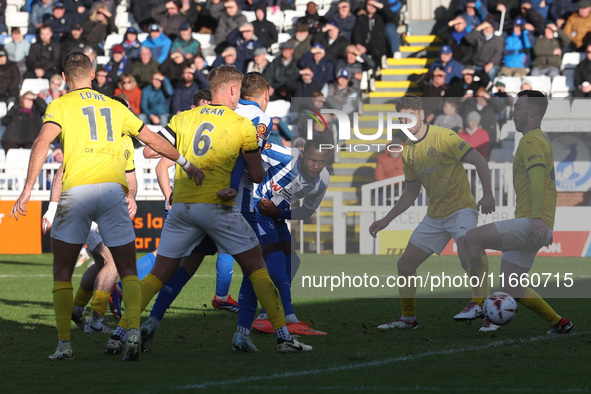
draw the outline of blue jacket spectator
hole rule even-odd
[[[309,68],[313,71],[313,79],[321,88],[325,83],[331,82],[335,79],[334,62],[325,55],[325,51],[321,44],[315,44],[310,51],[303,56],[298,63],[300,69]]]
[[[138,39],[138,34],[137,30],[133,27],[129,27],[126,32],[123,41],[120,45],[124,48],[127,58],[133,61],[137,60],[140,56],[140,52],[141,44]]]
[[[247,23],[233,30],[228,36],[226,41],[236,49],[237,63],[243,65],[242,68],[244,70],[246,65],[254,58],[254,50],[258,48],[263,48],[263,44],[255,38],[253,24]]]
[[[462,71],[465,67],[463,65],[452,57],[453,53],[451,47],[447,45],[443,45],[440,50],[440,58],[430,65],[430,71],[433,71],[438,66],[444,69],[446,73],[445,83],[448,84],[454,79],[458,79],[459,80],[463,79]]]
[[[482,23],[485,19],[488,14],[488,10],[481,0],[475,1],[468,0],[465,5],[463,12],[461,16],[465,19],[468,25],[474,28]]]
[[[152,78],[152,83],[144,88],[142,92],[141,106],[141,113],[139,116],[142,121],[147,124],[158,124],[165,126],[168,122],[170,113],[169,106],[170,99],[174,93],[174,90],[169,80],[160,72],[155,72]]]
[[[31,10],[29,16],[29,21],[27,33],[30,34],[36,34],[39,28],[44,22],[44,18],[49,17],[52,13],[53,7],[52,0],[42,0],[32,5]]]
[[[350,42],[352,38],[352,33],[355,26],[356,20],[356,16],[351,13],[351,6],[348,0],[340,0],[337,4],[333,4],[325,15],[324,17],[329,21],[327,22],[333,22],[340,30],[340,35],[345,38]]]
[[[505,40],[505,47],[503,57],[503,63],[505,67],[516,68],[528,68],[530,63],[530,58],[529,54],[532,47],[529,37],[529,32],[523,28],[525,21],[521,18],[515,19],[515,25],[511,34]]]
[[[169,52],[172,45],[172,41],[165,34],[161,32],[159,25],[154,23],[149,26],[149,37],[141,44],[150,49],[152,53],[152,57],[160,64],[168,57]]]

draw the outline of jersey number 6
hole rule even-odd
[[[207,153],[211,146],[212,141],[210,135],[213,131],[215,127],[212,123],[204,122],[199,125],[196,130],[194,134],[193,141],[193,153],[198,157],[204,156]]]

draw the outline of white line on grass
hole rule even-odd
[[[342,386],[338,385],[330,386],[322,385],[324,386],[311,386],[300,388],[300,390],[319,391],[359,391],[363,392],[376,391],[393,391],[393,386]],[[475,387],[454,387],[424,386],[416,385],[414,386],[395,386],[396,391],[431,391],[436,392],[440,391],[449,392],[483,392],[483,386]],[[536,393],[545,392],[557,393],[580,392],[586,393],[591,392],[591,388],[576,388],[550,389],[523,387],[504,388],[495,386],[494,392],[532,392]],[[281,386],[253,385],[241,386],[241,390],[293,390],[293,387],[285,385]]]
[[[334,372],[339,372],[363,368],[380,366],[393,363],[420,359],[433,356],[451,355],[475,351],[481,351],[486,349],[521,343],[528,343],[590,334],[591,332],[587,331],[561,335],[557,334],[533,337],[528,339],[515,339],[499,341],[494,341],[483,345],[462,347],[435,351],[430,351],[417,354],[359,363],[331,367],[297,371],[291,371],[266,375],[251,376],[240,378],[227,380],[203,382],[198,384],[194,384],[179,386],[176,389],[201,389],[216,386],[226,386],[243,383],[304,376],[313,375],[317,375]]]

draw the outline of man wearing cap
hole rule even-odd
[[[177,49],[181,49],[184,51],[184,55],[187,60],[191,61],[193,58],[195,56],[201,52],[201,47],[199,42],[192,37],[192,30],[190,22],[183,22],[180,26],[179,31],[179,35],[174,39],[171,48],[171,52]]]
[[[257,72],[263,74],[266,68],[268,67],[269,63],[266,57],[267,53],[266,49],[261,47],[254,50],[254,57],[252,61],[248,64],[246,72]]]
[[[384,23],[381,17],[377,12],[376,4],[380,4],[375,0],[366,0],[365,8],[358,13],[355,26],[353,30],[351,43],[355,45],[360,53],[369,55],[376,64],[381,64],[381,59],[386,53],[386,47],[385,28]]]
[[[301,69],[308,67],[312,69],[314,74],[314,81],[321,87],[327,83],[333,81],[335,76],[334,67],[334,62],[326,56],[326,52],[324,48],[321,44],[314,44],[310,51],[299,60],[298,65]]]
[[[588,33],[591,32],[591,1],[587,0],[582,0],[577,2],[578,11],[570,16],[566,22],[564,27],[564,31],[571,40],[572,46],[578,50],[582,50],[584,46]]]
[[[61,43],[60,65],[67,55],[72,52],[77,51],[83,52],[84,47],[89,44],[82,37],[82,28],[79,22],[75,22],[70,25],[70,31],[69,36],[64,39]]]
[[[17,65],[8,59],[6,49],[0,49],[0,101],[5,103],[16,102],[19,97],[19,88],[21,81],[21,75]]]
[[[135,78],[138,84],[141,89],[151,83],[151,79],[154,72],[158,71],[159,64],[152,56],[152,51],[147,47],[142,45],[140,48],[140,57],[138,61],[133,62],[131,73]]]
[[[485,21],[474,30],[468,33],[465,38],[471,44],[475,46],[475,52],[473,58],[474,68],[478,70],[484,70],[492,81],[495,78],[500,68],[504,46],[504,41],[502,37],[496,36],[494,33],[497,27],[495,21]]]
[[[29,15],[29,22],[27,32],[30,34],[37,34],[39,29],[45,21],[52,13],[53,9],[52,0],[42,0],[32,5],[30,14]]]
[[[214,35],[214,43],[216,46],[224,42],[229,34],[235,29],[243,25],[248,22],[245,16],[241,14],[239,6],[236,0],[224,0],[226,1],[221,1],[216,4],[213,1],[209,9],[211,15],[218,23]]]
[[[255,36],[256,36],[266,49],[270,48],[272,44],[276,43],[278,40],[278,32],[276,26],[271,22],[266,19],[266,8],[264,4],[259,4],[255,9],[256,20],[252,22],[254,29]]]
[[[181,24],[187,21],[186,20],[185,16],[179,12],[180,7],[176,1],[168,1],[167,2],[158,6],[153,8],[151,12],[151,16],[161,27],[164,33],[165,34],[172,39],[176,38],[179,32]]]
[[[499,70],[499,75],[522,77],[528,74],[530,61],[530,52],[532,47],[530,39],[531,33],[524,28],[525,23],[525,19],[519,17],[514,20],[512,33],[505,38],[505,46],[503,60],[503,67]]]
[[[297,24],[305,24],[307,27],[310,34],[314,35],[320,32],[322,27],[326,23],[326,19],[318,14],[318,10],[317,5],[311,1],[307,3],[305,15],[297,20]]]
[[[272,100],[281,99],[290,99],[290,94],[289,90],[286,86],[286,82],[294,75],[298,75],[298,68],[294,59],[295,45],[294,41],[288,40],[280,45],[281,54],[273,60],[264,73],[265,76],[269,81],[271,88],[270,94]]]
[[[128,60],[122,45],[115,45],[111,50],[112,55],[110,60],[105,66],[106,71],[107,69],[109,81],[117,84],[122,74],[127,73],[127,74],[131,73],[131,69],[132,65]]]
[[[49,24],[44,24],[39,29],[39,39],[33,44],[31,46],[27,60],[27,70],[23,78],[44,78],[48,79],[53,75],[57,73],[60,65],[59,63],[60,57],[60,49],[59,45],[51,40],[53,32]]]
[[[128,59],[134,62],[139,59],[140,54],[140,50],[141,44],[138,39],[138,32],[135,27],[129,27],[126,32],[123,40],[120,45],[122,45],[124,49]]]
[[[61,43],[67,36],[70,30],[70,27],[73,21],[70,16],[65,13],[64,3],[60,1],[54,2],[52,13],[47,19],[47,21],[52,28],[53,32],[53,40],[56,42]]]
[[[307,25],[299,22],[296,26],[295,35],[287,41],[293,43],[295,49],[294,56],[294,60],[298,61],[311,49],[312,45],[312,37],[309,32]]]
[[[556,76],[560,74],[562,51],[567,48],[570,43],[570,38],[565,34],[563,30],[559,28],[553,23],[547,22],[543,36],[537,37],[532,51],[533,59],[531,63],[532,69],[530,75],[534,76],[547,75],[552,79]]]
[[[350,115],[356,108],[358,96],[357,90],[353,88],[352,84],[350,83],[351,79],[351,73],[346,69],[339,69],[336,80],[325,85],[321,91],[322,94],[327,98],[325,104],[326,108],[338,109]]]
[[[164,62],[168,56],[168,54],[172,45],[172,41],[162,32],[160,26],[155,23],[149,25],[149,35],[147,39],[141,45],[147,47],[152,51],[152,57],[160,64]]]
[[[441,67],[445,70],[446,74],[445,83],[447,84],[451,83],[454,78],[460,80],[463,78],[462,71],[464,67],[463,65],[452,57],[453,53],[451,47],[447,45],[443,45],[440,50],[440,56],[438,60],[433,63],[430,67],[430,71],[434,70],[436,66],[437,67]]]
[[[237,55],[237,68],[241,69],[241,71],[244,71],[247,65],[254,57],[254,50],[258,48],[263,48],[263,44],[254,36],[254,29],[253,25],[249,23],[245,23],[230,33],[227,38],[227,42],[236,49]]]
[[[12,41],[5,44],[5,50],[7,54],[9,60],[13,62],[18,66],[21,77],[26,71],[26,58],[29,53],[31,45],[29,41],[25,40],[23,36],[19,27],[11,27],[11,35]]]
[[[318,33],[314,36],[312,41],[315,44],[319,43],[326,49],[326,56],[335,62],[339,58],[343,56],[347,47],[350,43],[346,38],[340,35],[339,27],[333,22],[329,22],[322,28],[322,32]]]
[[[185,58],[185,54],[182,48],[178,48],[171,52],[169,57],[159,66],[159,71],[161,71],[166,77],[170,79],[172,86],[176,86],[182,78],[183,71],[186,66],[191,65],[191,62]]]

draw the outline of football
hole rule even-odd
[[[509,323],[515,318],[517,310],[517,303],[511,295],[503,292],[495,292],[486,299],[483,306],[484,315],[493,323],[499,325],[504,325]]]

